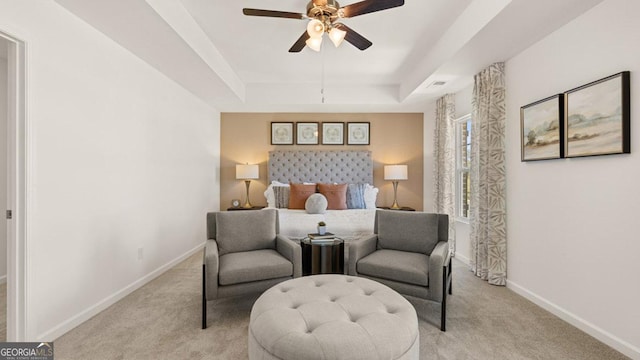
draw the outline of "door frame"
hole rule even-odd
[[[8,52],[7,56],[8,70],[8,93],[7,156],[7,189],[8,209],[12,210],[12,219],[7,221],[7,342],[27,341],[32,334],[28,333],[29,316],[28,287],[28,269],[29,203],[27,190],[31,188],[27,170],[29,166],[29,144],[30,132],[27,113],[27,47],[25,42],[14,36],[0,29],[0,37],[8,41]]]

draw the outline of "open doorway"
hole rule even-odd
[[[26,50],[24,42],[0,30],[0,205],[0,216],[7,217],[0,226],[0,323],[0,339],[11,342],[28,340],[27,325],[26,270],[27,226],[26,192],[28,181],[26,174],[27,155],[26,136],[28,129],[26,118]]]

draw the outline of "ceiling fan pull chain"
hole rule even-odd
[[[323,49],[323,47],[321,44],[321,101],[323,105],[325,102],[324,90],[324,86],[325,68],[324,70],[325,57]]]

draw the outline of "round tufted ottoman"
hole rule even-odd
[[[419,337],[417,316],[414,308],[407,300],[389,287],[369,279],[340,275],[317,275],[288,280],[272,287],[259,297],[252,308],[249,327],[249,360],[308,360],[321,359],[325,360],[342,359],[419,359]]]

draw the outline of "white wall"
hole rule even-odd
[[[640,237],[638,229],[638,215],[640,211],[640,193],[638,189],[640,174],[640,50],[640,23],[636,17],[640,12],[640,3],[636,0],[607,0],[507,62],[506,67],[507,91],[507,131],[506,154],[508,229],[508,286],[526,296],[631,357],[640,359]],[[519,108],[523,105],[624,70],[631,70],[631,154],[520,163],[520,137]]]
[[[28,120],[30,128],[30,206],[27,285],[28,303],[28,340],[52,340],[157,275],[167,267],[202,247],[205,237],[205,212],[217,209],[219,201],[219,113],[103,35],[50,0],[21,2],[0,0],[0,28],[28,42]],[[143,260],[138,260],[138,247],[143,248]]]
[[[8,69],[7,60],[0,55],[0,216],[5,215],[1,213],[6,209],[7,199],[7,116],[8,112],[7,105],[7,92],[8,88],[7,73]],[[0,283],[6,282],[7,266],[7,231],[6,220],[0,218]],[[0,38],[0,47],[6,47],[6,40]],[[6,53],[6,51],[0,51],[0,54]]]

